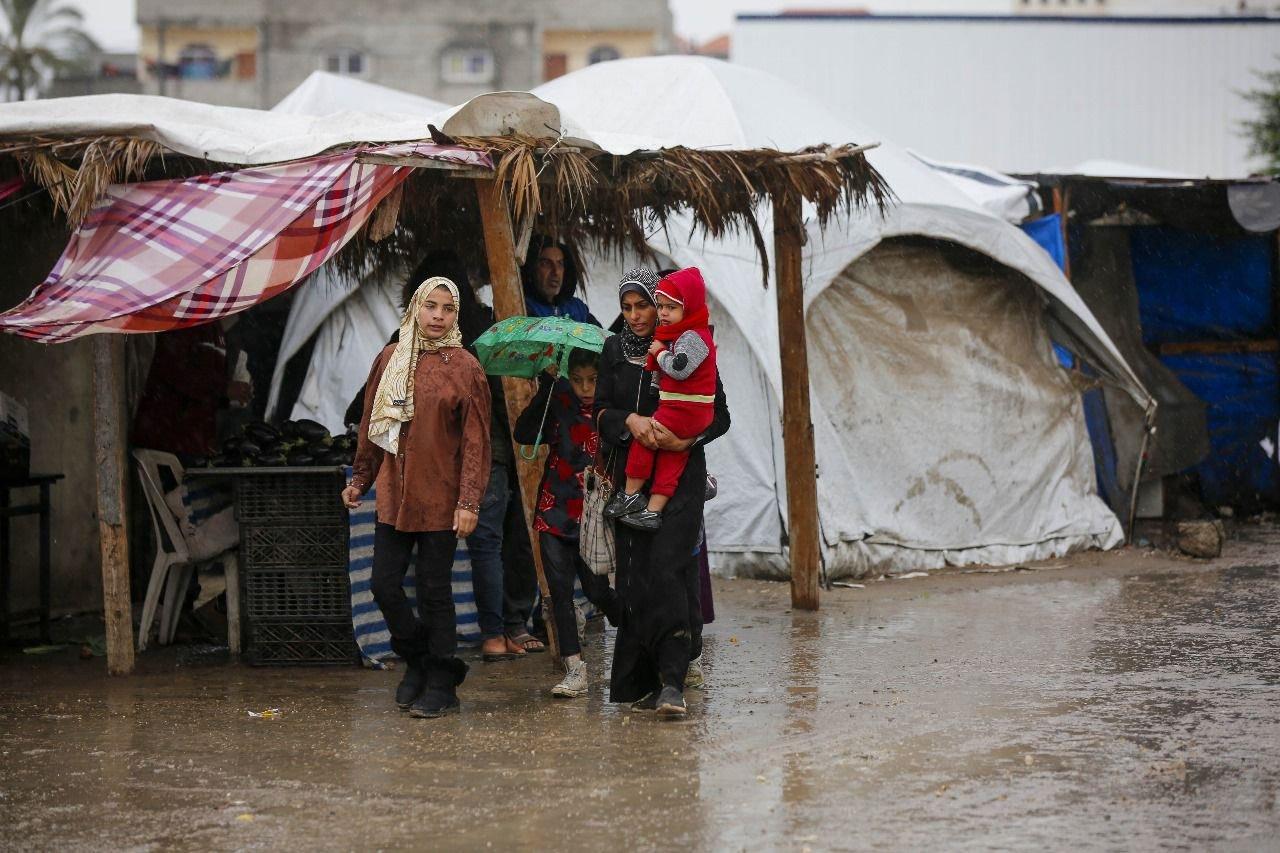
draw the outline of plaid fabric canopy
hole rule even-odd
[[[468,149],[410,142],[348,151],[286,163],[174,180],[111,186],[74,235],[50,275],[23,303],[0,315],[2,330],[44,342],[60,342],[99,332],[156,332],[201,324],[232,314],[279,294],[332,258],[366,221],[379,202],[410,175],[410,167],[357,163],[359,153],[424,157],[491,169],[489,155]]]

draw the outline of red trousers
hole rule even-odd
[[[651,450],[634,440],[628,454],[626,473],[628,478],[648,480],[652,477],[651,493],[668,497],[673,496],[688,459],[688,451]],[[662,401],[653,417],[679,438],[685,439],[697,437],[709,427],[714,417],[714,408],[712,404],[677,401]]]

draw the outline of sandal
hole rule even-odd
[[[526,654],[525,650],[512,643],[506,636],[506,634],[498,637],[492,637],[483,641],[481,648],[483,662],[487,663],[511,660]],[[495,640],[500,644],[495,651],[487,651],[485,647]]]
[[[544,653],[546,650],[546,645],[541,641],[529,634],[527,630],[523,630],[514,634],[508,631],[505,635],[509,643],[516,645],[522,649],[524,653]]]

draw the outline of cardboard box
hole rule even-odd
[[[16,400],[0,391],[0,480],[25,480],[30,474],[30,434],[27,409]]]

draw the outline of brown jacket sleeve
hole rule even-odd
[[[385,348],[374,360],[365,388],[363,411],[358,429],[357,442],[357,449],[353,462],[353,476],[350,484],[358,489],[361,495],[365,494],[375,481],[386,451],[368,439],[368,430],[371,411],[379,383],[387,361]]]
[[[488,382],[478,363],[472,359],[464,384],[467,395],[462,414],[462,466],[459,487],[458,508],[477,512],[489,481],[491,460],[491,397]]]

